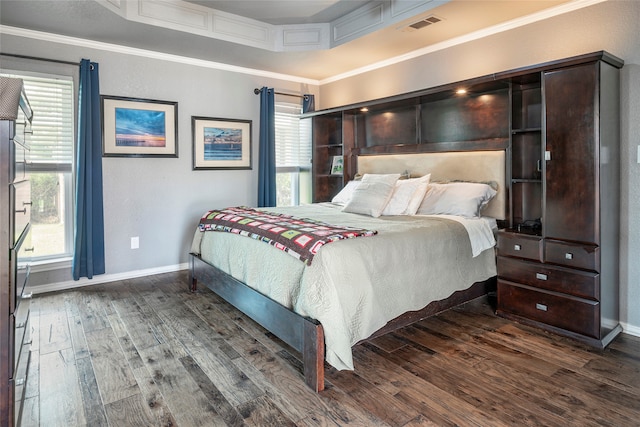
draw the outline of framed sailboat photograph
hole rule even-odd
[[[213,118],[192,116],[193,158],[193,169],[252,169],[251,154],[251,132],[252,122],[249,120],[227,119]]]

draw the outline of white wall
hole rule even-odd
[[[621,225],[620,247],[621,261],[620,265],[621,287],[621,317],[636,335],[640,335],[640,162],[640,98],[640,64],[626,64],[622,70],[621,99]]]
[[[625,65],[621,72],[621,207],[620,266],[621,318],[626,331],[640,335],[640,226],[640,167],[637,150],[640,143],[640,43],[640,1],[609,1],[549,19],[428,54],[414,59],[321,86],[318,107],[324,109],[413,91],[507,70],[515,69],[567,57],[604,50],[624,60]]]
[[[101,94],[178,102],[179,158],[103,158],[106,276],[116,277],[138,271],[151,272],[178,268],[187,262],[191,239],[200,216],[208,209],[237,205],[255,206],[257,202],[258,146],[259,130],[259,97],[253,93],[255,87],[270,86],[287,93],[315,93],[318,89],[301,84],[240,73],[230,72],[125,54],[82,48],[2,34],[2,51],[40,57],[79,62],[83,57],[99,64]],[[191,116],[198,116],[252,120],[253,170],[192,170]],[[54,283],[71,284],[70,268],[31,274],[32,290],[38,292],[37,285]],[[139,236],[140,249],[130,250],[130,238]],[[31,61],[31,68],[43,67],[50,69],[51,63]],[[17,63],[3,57],[2,68]]]

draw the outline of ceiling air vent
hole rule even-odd
[[[443,20],[442,19],[435,16],[435,15],[431,15],[427,17],[411,24],[406,27],[405,30],[411,31],[421,29],[423,28],[439,22]]]

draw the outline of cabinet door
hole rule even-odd
[[[544,89],[546,129],[546,150],[551,158],[546,160],[546,191],[544,213],[544,235],[549,238],[599,244],[598,229],[598,150],[599,150],[597,121],[598,117],[598,62],[544,73]]]

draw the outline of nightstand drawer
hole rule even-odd
[[[29,149],[31,141],[31,134],[33,133],[32,124],[31,122],[27,120],[22,109],[18,108],[18,116],[14,123],[13,135],[12,136],[13,141],[22,144],[25,148]]]
[[[26,175],[26,166],[27,156],[25,148],[21,145],[15,142],[9,146],[12,151],[11,156],[13,161],[10,161],[9,167],[10,169],[9,182],[20,181],[25,179]]]
[[[10,312],[12,313],[16,310],[22,299],[24,299],[23,294],[27,283],[30,270],[31,258],[34,248],[32,244],[31,234],[31,226],[28,224],[26,230],[14,248],[9,250],[10,256],[9,305]]]
[[[31,183],[25,180],[9,185],[10,195],[10,229],[12,232],[13,239],[12,244],[16,244],[30,221],[31,207]]]
[[[523,234],[504,232],[499,232],[497,241],[498,253],[501,255],[529,259],[541,262],[543,261],[542,253],[542,237]]]
[[[14,355],[14,378],[17,377],[17,373],[15,373],[22,357],[29,351],[31,342],[30,308],[29,310],[30,300],[26,300],[19,308],[15,315]]]
[[[600,258],[599,247],[594,245],[580,245],[559,241],[549,240],[545,240],[545,262],[547,262],[577,268],[594,271],[600,271]]]
[[[498,279],[498,311],[511,314],[583,335],[599,338],[600,307],[598,302],[564,296],[558,293],[546,291]]]
[[[31,355],[31,351],[25,351],[25,355],[21,359],[16,371],[15,378],[13,381],[15,385],[14,394],[14,415],[15,425],[18,426],[23,425],[21,424],[22,410],[26,395],[27,381],[29,373],[29,366]]]
[[[560,267],[503,257],[498,257],[498,277],[507,280],[532,286],[538,288],[569,294],[579,297],[595,300],[599,300],[599,285],[600,275],[596,273],[587,272]]]

